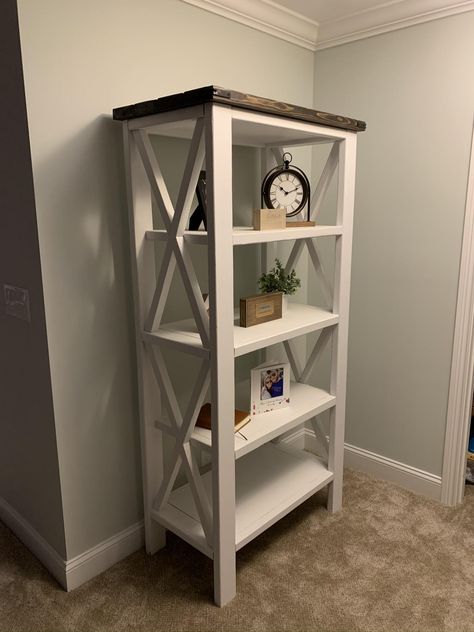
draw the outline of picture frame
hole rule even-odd
[[[252,416],[274,411],[290,404],[290,365],[286,362],[268,362],[258,366],[251,370],[251,402],[250,411]]]

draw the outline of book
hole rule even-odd
[[[196,422],[196,426],[210,430],[211,428],[211,404],[206,402],[201,408]],[[251,420],[251,415],[247,412],[235,409],[234,432],[237,432]]]

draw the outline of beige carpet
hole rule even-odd
[[[305,631],[332,632],[474,631],[474,491],[469,487],[465,504],[457,509],[449,509],[394,486],[348,470],[346,474],[344,508],[340,514],[329,515],[324,508],[325,493],[318,494],[238,553],[238,596],[227,608],[219,609],[212,604],[212,566],[211,561],[170,534],[167,547],[152,558],[140,551],[70,594],[63,592],[40,564],[6,528],[0,525],[0,632],[178,631],[183,632]]]

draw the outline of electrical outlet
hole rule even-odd
[[[5,310],[6,314],[28,322],[31,322],[30,314],[29,293],[27,289],[21,288],[6,284],[4,284],[4,292]]]

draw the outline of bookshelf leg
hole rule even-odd
[[[166,529],[149,518],[147,522],[148,522],[148,527],[145,527],[145,545],[147,554],[152,555],[161,549],[165,547],[166,543]]]
[[[208,195],[209,270],[211,385],[213,546],[214,556],[214,593],[216,605],[223,606],[232,600],[236,593],[236,575],[235,552],[236,533],[235,524],[235,466],[233,425],[225,422],[234,417],[234,359],[233,338],[234,314],[233,277],[229,273],[233,268],[232,220],[232,169],[228,169],[232,162],[232,139],[231,112],[226,108],[211,106],[206,110],[206,164]]]

